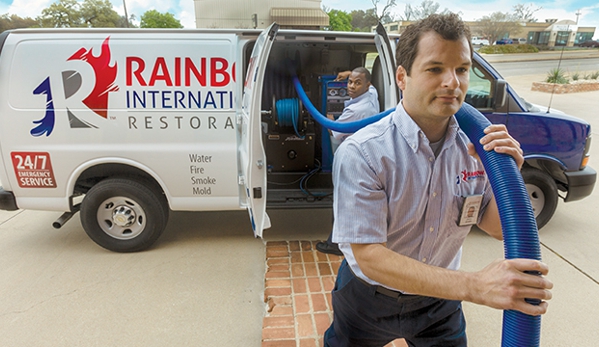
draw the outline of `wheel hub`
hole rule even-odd
[[[135,238],[141,234],[146,226],[146,214],[143,208],[134,200],[130,198],[121,196],[115,196],[103,201],[98,208],[97,213],[97,221],[99,226],[105,233],[114,238],[120,240],[130,240]]]
[[[135,222],[136,218],[136,214],[134,210],[128,206],[124,205],[121,205],[114,208],[112,215],[112,219],[115,224],[121,227],[129,227]]]
[[[535,185],[531,184],[525,184],[530,200],[533,211],[535,218],[542,212],[545,205],[545,195],[542,190],[542,189]]]

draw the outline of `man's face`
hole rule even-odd
[[[366,81],[365,73],[358,73],[352,71],[352,72],[348,79],[347,89],[349,95],[352,99],[360,96],[366,92],[371,84],[371,83]]]
[[[407,76],[406,71],[402,66],[398,67],[396,76],[398,85],[403,92],[403,105],[408,114],[415,119],[418,124],[420,120],[434,124],[438,123],[445,124],[451,116],[457,112],[461,106],[467,92],[469,81],[469,70],[472,64],[470,48],[467,39],[463,37],[457,41],[444,40],[439,34],[432,32],[423,33],[419,42],[418,53],[413,63],[410,76]]]

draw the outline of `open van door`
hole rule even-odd
[[[263,229],[271,227],[269,218],[266,212],[266,199],[267,179],[266,156],[262,141],[261,118],[261,104],[264,76],[269,54],[279,28],[278,24],[274,23],[261,33],[255,43],[249,62],[244,85],[241,114],[238,116],[241,133],[239,155],[241,174],[238,182],[245,187],[247,207],[255,237],[262,237]]]
[[[399,99],[399,90],[396,84],[395,77],[396,67],[394,51],[386,31],[383,25],[379,23],[376,29],[375,38],[375,42],[379,56],[381,72],[383,77],[382,86],[385,90],[378,90],[379,95],[382,94],[389,97],[385,97],[383,108],[386,110],[397,106]]]

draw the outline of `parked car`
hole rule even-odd
[[[497,45],[512,44],[515,42],[512,39],[508,38],[502,38],[504,39],[497,40],[496,43]]]
[[[589,40],[579,44],[580,47],[591,47],[595,48],[599,47],[599,41],[598,41]]]
[[[483,46],[488,45],[490,44],[488,40],[480,37],[473,36],[471,40],[473,46],[474,45],[478,45]]]
[[[525,38],[512,38],[513,44],[525,44],[527,43],[527,39]]]

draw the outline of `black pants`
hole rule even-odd
[[[386,295],[376,292],[376,286],[367,285],[355,277],[344,259],[339,270],[335,286],[332,293],[334,316],[334,321],[324,335],[324,345],[330,347],[365,346],[383,346],[398,338],[405,338],[409,346],[467,346],[466,325],[461,306],[461,301],[453,301],[414,295],[403,295],[396,299]]]

